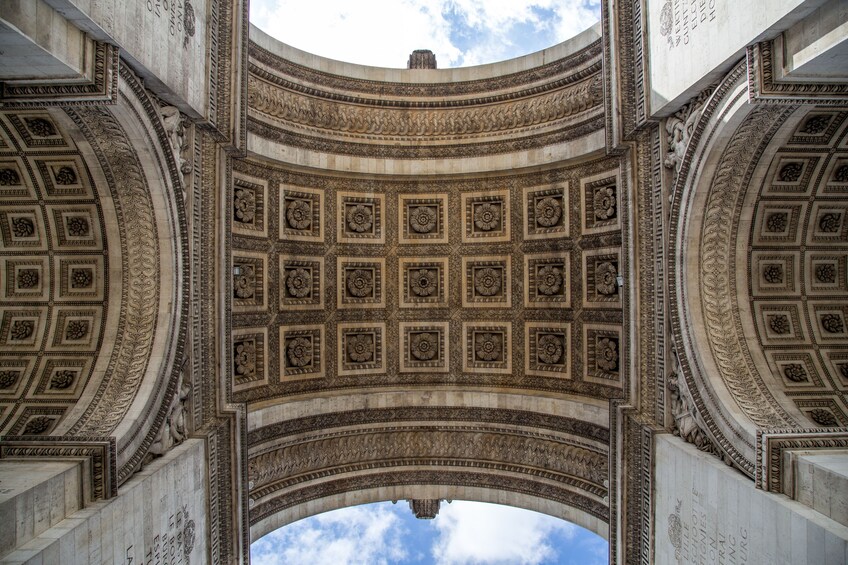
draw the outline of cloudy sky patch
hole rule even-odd
[[[475,65],[499,61],[540,50],[565,40],[592,26],[600,17],[600,0],[366,0],[359,2],[344,0],[251,0],[251,23],[280,40],[303,50],[330,58],[367,65],[404,68],[408,56],[414,49],[430,49],[435,52],[440,68]]]
[[[270,533],[251,545],[251,564],[256,565],[385,565],[394,564],[441,565],[602,565],[607,563],[608,542],[594,534],[575,525],[546,515],[506,506],[462,501],[443,503],[436,520],[417,520],[404,500],[394,504],[388,502],[371,504],[337,510],[302,520]]]

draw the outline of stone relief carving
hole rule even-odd
[[[0,373],[0,389],[9,389],[15,386],[21,374],[21,371],[9,370],[2,370]]]
[[[493,296],[501,291],[502,282],[501,272],[499,269],[485,268],[480,269],[475,269],[474,278],[475,289],[478,294],[484,296]]]
[[[553,265],[544,265],[539,270],[536,277],[537,283],[537,289],[540,294],[550,296],[556,294],[561,289],[563,282],[563,270]]]
[[[52,425],[55,419],[44,416],[39,416],[29,419],[24,427],[22,435],[37,435],[45,433]]]
[[[347,287],[348,291],[352,296],[361,297],[372,296],[374,291],[374,284],[371,270],[361,269],[354,269],[347,272]]]
[[[251,109],[275,120],[342,133],[369,136],[402,136],[423,137],[491,134],[495,132],[530,127],[537,127],[588,110],[602,103],[603,99],[600,75],[574,85],[542,95],[494,105],[456,109],[422,109],[411,112],[405,108],[380,108],[366,104],[356,105],[305,96],[265,81],[252,74],[248,80],[248,99]]]
[[[410,273],[410,286],[414,294],[423,297],[431,296],[437,290],[438,282],[438,273],[433,269],[412,269]]]
[[[535,220],[538,225],[542,227],[551,227],[557,225],[562,215],[562,207],[561,198],[555,198],[550,196],[546,196],[539,200],[535,207]]]
[[[52,122],[46,119],[37,117],[35,118],[28,118],[24,117],[24,122],[31,133],[37,137],[51,137],[58,136],[58,132]]]
[[[487,333],[475,334],[474,338],[475,350],[475,354],[477,358],[483,361],[497,361],[502,359],[504,354],[503,349],[503,336],[498,333]]]
[[[166,413],[164,421],[145,458],[148,461],[155,457],[161,456],[184,441],[189,436],[189,416],[188,405],[191,392],[191,385],[189,381],[190,369],[190,360],[186,358],[183,363],[176,389],[170,403],[170,407]]]
[[[537,355],[539,362],[546,364],[557,364],[562,357],[563,351],[563,340],[558,336],[550,334],[546,334],[538,337],[537,348]]]
[[[303,230],[307,229],[311,226],[312,220],[312,208],[310,202],[295,199],[290,201],[286,209],[286,218],[289,225],[292,229]]]
[[[500,205],[486,202],[475,206],[474,217],[474,225],[480,230],[486,232],[494,230],[498,228],[501,222],[501,212]]]
[[[190,121],[174,106],[163,105],[160,110],[163,126],[172,150],[176,164],[184,177],[192,172],[191,158],[189,150],[189,144],[188,129],[191,125]]]
[[[372,207],[358,204],[348,208],[347,215],[347,226],[352,232],[362,233],[371,230],[373,223]]]
[[[713,454],[720,458],[727,464],[731,465],[731,459],[717,448],[709,438],[705,431],[705,427],[701,421],[694,404],[683,380],[677,350],[672,348],[673,368],[666,382],[670,395],[670,411],[673,419],[672,426],[673,433],[685,441],[696,446],[699,450]]]
[[[438,515],[440,508],[441,500],[437,499],[415,499],[407,501],[411,510],[417,519],[433,519]]]
[[[417,359],[421,361],[427,361],[433,359],[436,355],[438,351],[438,338],[435,334],[426,332],[412,334],[410,346],[412,355]]]
[[[362,363],[370,361],[374,355],[374,337],[368,334],[354,334],[347,337],[347,353],[351,361],[358,363]]]
[[[664,161],[665,168],[674,169],[675,176],[679,173],[685,153],[696,123],[701,115],[707,100],[712,93],[713,89],[707,89],[691,100],[682,108],[672,116],[667,119],[665,127],[667,135],[668,152]]]
[[[286,277],[286,288],[291,295],[297,298],[303,298],[310,294],[313,284],[312,273],[308,270],[301,268],[297,268],[289,271]]]
[[[291,340],[287,345],[287,354],[290,365],[297,367],[303,367],[309,365],[312,361],[313,357],[312,344],[310,340],[304,337],[298,337]]]
[[[422,233],[431,233],[436,226],[437,218],[437,209],[429,206],[419,206],[410,211],[409,218],[410,225],[415,232]]]

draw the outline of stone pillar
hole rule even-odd
[[[654,562],[658,564],[696,563],[777,564],[843,564],[848,562],[848,528],[800,503],[785,496],[756,489],[754,482],[721,461],[672,435],[656,435],[655,470],[655,535]]]
[[[117,496],[80,509],[81,495],[79,464],[3,461],[0,465],[0,486],[8,485],[16,490],[0,496],[0,560],[4,563],[60,563],[70,565],[96,563],[169,563],[173,564],[204,563],[209,561],[209,535],[207,527],[207,488],[206,449],[204,440],[191,438],[146,467],[121,486]],[[8,480],[7,474],[23,472],[25,466],[38,467],[38,471],[29,470],[29,479]],[[13,504],[21,498],[24,504]]]

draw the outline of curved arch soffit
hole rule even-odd
[[[91,381],[81,397],[88,402],[79,402],[69,414],[62,426],[64,435],[87,437],[116,437],[119,485],[137,470],[163,424],[178,386],[183,365],[187,327],[188,287],[187,267],[188,237],[186,214],[179,171],[160,117],[158,103],[148,95],[140,81],[123,65],[119,83],[119,100],[116,106],[69,109],[66,113],[83,135],[86,158],[111,190],[116,214],[109,229],[119,235],[115,242],[121,248],[120,270],[113,269],[112,277],[121,283],[111,292],[116,299],[110,306],[118,315],[113,348],[96,360],[101,378]]]
[[[694,127],[674,188],[669,226],[673,252],[669,272],[673,339],[679,361],[679,368],[698,413],[712,439],[737,467],[750,476],[754,475],[756,433],[758,429],[803,428],[803,416],[779,390],[770,375],[761,375],[747,342],[737,301],[736,246],[746,193],[758,190],[769,158],[762,159],[769,144],[795,109],[776,105],[749,103],[746,67],[743,61],[728,74],[708,98]]]

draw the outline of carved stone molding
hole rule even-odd
[[[797,104],[842,105],[848,103],[848,86],[844,82],[820,83],[781,81],[778,74],[783,65],[783,40],[781,36],[776,39],[757,43],[747,48],[747,75],[750,101],[790,105]]]
[[[91,105],[116,104],[118,96],[118,83],[120,62],[119,55],[119,48],[110,44],[86,39],[93,44],[92,54],[87,62],[88,69],[83,81],[52,81],[46,84],[33,84],[30,80],[23,84],[16,84],[12,82],[0,83],[0,107],[86,106]]]
[[[87,482],[84,488],[86,496],[85,503],[112,498],[117,495],[118,481],[116,463],[116,443],[114,437],[83,437],[63,436],[59,437],[43,436],[7,436],[0,439],[0,459],[42,459],[47,458],[60,460],[83,461],[83,476]]]
[[[786,475],[792,471],[786,467],[787,461],[783,453],[792,450],[802,451],[824,449],[848,449],[848,427],[825,429],[783,429],[761,430],[757,433],[756,471],[755,482],[757,488],[770,492],[792,496],[792,492],[787,492],[785,488]]]

